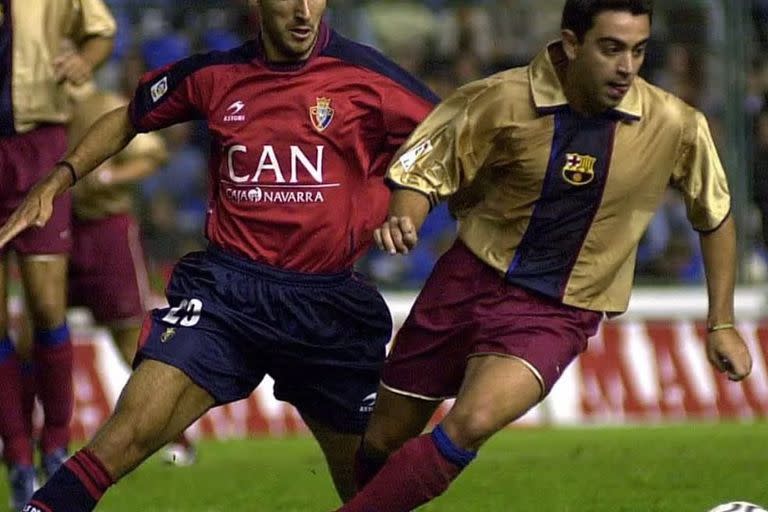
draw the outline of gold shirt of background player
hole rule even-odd
[[[57,78],[54,67],[40,64],[54,61],[70,43],[66,39],[62,39],[61,34],[66,34],[71,41],[79,42],[95,36],[112,37],[116,31],[115,21],[102,0],[36,0],[19,3],[17,8],[20,12],[14,13],[12,53],[12,99],[16,132],[25,133],[41,123],[58,124],[68,122],[70,115],[70,106],[66,89]]]

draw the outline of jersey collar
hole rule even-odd
[[[562,41],[555,41],[548,44],[534,59],[529,66],[528,71],[533,98],[536,109],[540,114],[547,114],[566,106],[568,103],[551,57],[550,49],[558,47],[562,48]],[[619,105],[611,110],[628,120],[639,120],[642,116],[642,99],[636,81],[635,81]],[[557,54],[562,54],[562,51],[556,51]]]

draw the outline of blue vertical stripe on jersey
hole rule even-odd
[[[617,120],[617,116],[611,113],[593,118],[585,118],[565,107],[555,112],[554,129],[550,157],[541,193],[534,206],[529,225],[520,242],[506,275],[506,281],[557,299],[562,298],[573,267],[601,202],[608,175]],[[593,180],[583,185],[573,185],[564,178],[565,156],[570,153],[595,157]]]
[[[11,0],[0,0],[0,8],[2,8],[2,12],[0,12],[0,137],[7,137],[15,134],[13,101],[12,100],[12,81],[13,77],[12,66],[12,52],[13,48]]]

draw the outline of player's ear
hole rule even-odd
[[[577,36],[572,30],[568,29],[562,29],[561,34],[563,45],[563,49],[569,61],[575,60],[577,55],[580,44]]]

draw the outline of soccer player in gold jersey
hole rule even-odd
[[[707,352],[711,364],[734,380],[744,379],[752,369],[749,351],[734,326],[735,233],[726,178],[703,115],[677,98],[637,77],[651,31],[652,0],[568,0],[563,10],[562,39],[547,46],[527,67],[512,69],[462,87],[424,121],[394,159],[387,175],[396,188],[390,203],[390,217],[374,234],[379,247],[391,253],[407,253],[417,242],[417,232],[431,207],[445,198],[459,221],[458,240],[437,264],[399,334],[384,369],[377,403],[358,456],[359,494],[339,510],[346,512],[407,512],[443,493],[491,436],[543,400],[571,360],[584,350],[604,315],[624,312],[629,300],[637,245],[669,183],[682,191],[692,225],[700,232],[708,285],[709,302]],[[443,421],[429,434],[418,436],[442,399],[456,396],[455,404]]]

